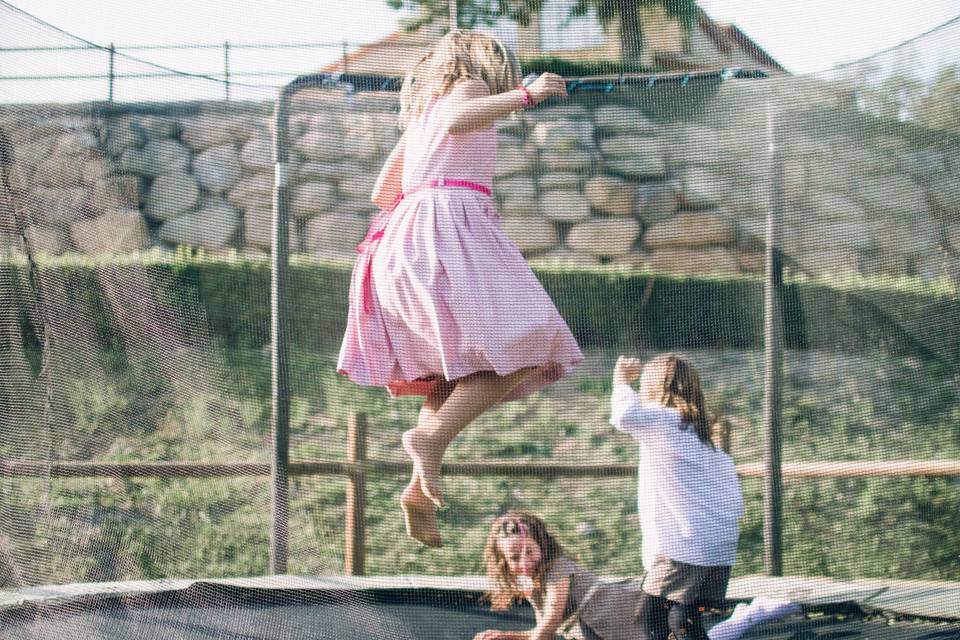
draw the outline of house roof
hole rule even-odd
[[[698,7],[696,20],[698,25],[703,31],[714,43],[721,52],[728,54],[738,49],[761,66],[787,73],[786,69],[733,23],[723,24],[712,19],[703,9]]]
[[[399,30],[373,43],[362,46],[338,60],[323,67],[320,72],[328,73],[341,72],[401,75],[418,61],[443,33],[444,25],[434,22],[413,31]],[[746,58],[764,69],[787,73],[786,69],[734,24],[726,24],[715,21],[703,9],[698,8],[695,21],[697,26],[712,42],[720,53],[731,57],[739,53],[739,58]],[[690,62],[681,57],[668,56],[655,56],[658,63],[670,68],[682,67]]]

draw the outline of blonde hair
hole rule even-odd
[[[544,521],[532,513],[521,511],[510,511],[495,519],[490,528],[484,551],[488,578],[492,586],[490,591],[487,595],[494,610],[503,610],[524,599],[524,594],[511,571],[499,544],[501,540],[517,535],[527,535],[540,547],[541,559],[532,580],[535,589],[543,592],[545,575],[552,561],[563,555],[563,548],[547,531]]]
[[[400,93],[400,127],[404,129],[422,114],[429,100],[447,94],[457,82],[467,79],[476,79],[485,82],[492,95],[510,90],[520,84],[520,68],[516,58],[499,39],[483,33],[463,30],[453,30],[442,37],[433,47],[406,75]]]
[[[641,401],[646,404],[659,404],[663,406],[676,408],[680,413],[685,423],[692,425],[700,441],[715,448],[712,430],[715,421],[706,410],[700,379],[693,366],[687,359],[675,354],[662,354],[648,361],[641,374],[639,392]]]

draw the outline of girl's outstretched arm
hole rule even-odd
[[[385,162],[375,183],[371,196],[371,200],[380,210],[390,210],[402,190],[402,177],[406,134],[399,140]]]
[[[617,429],[627,433],[638,439],[642,438],[644,433],[654,425],[661,423],[669,424],[672,414],[670,410],[660,406],[642,406],[639,397],[629,385],[640,377],[643,368],[639,359],[621,356],[615,366],[613,376],[613,391],[611,397],[611,410],[610,423]]]
[[[569,593],[570,579],[568,575],[563,579],[547,584],[542,613],[537,610],[537,623],[533,630],[525,631],[510,631],[488,630],[475,635],[474,640],[554,640],[556,633],[564,619],[564,613]]]
[[[522,108],[525,94],[519,88],[494,95],[489,95],[489,89],[485,82],[477,79],[467,79],[457,84],[450,93],[451,105],[446,115],[446,128],[449,133],[458,134],[490,128],[496,120]],[[526,88],[535,104],[551,96],[567,96],[566,84],[562,77],[556,74],[544,73]]]

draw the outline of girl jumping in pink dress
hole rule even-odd
[[[514,244],[502,231],[491,194],[497,146],[496,119],[550,97],[567,95],[562,77],[544,73],[528,87],[519,87],[520,69],[513,55],[496,39],[483,33],[451,31],[407,74],[400,96],[400,123],[405,132],[386,161],[375,184],[371,199],[382,211],[360,247],[351,282],[349,315],[337,369],[359,384],[386,386],[392,395],[425,395],[416,426],[403,434],[402,444],[413,463],[413,474],[400,499],[408,535],[431,547],[441,544],[435,509],[444,505],[439,481],[442,457],[453,438],[472,421],[497,402],[520,398],[558,379],[583,357],[570,331]]]

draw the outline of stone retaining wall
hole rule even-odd
[[[533,263],[575,265],[613,264],[695,275],[761,271],[765,217],[780,183],[783,245],[794,268],[820,272],[938,276],[956,271],[955,249],[960,247],[960,146],[956,141],[916,131],[909,126],[872,121],[848,106],[828,85],[787,79],[730,81],[718,90],[661,97],[684,101],[657,104],[650,96],[594,95],[519,114],[498,123],[500,144],[494,187],[504,229]],[[156,245],[204,247],[208,251],[268,252],[273,181],[272,104],[210,102],[98,110],[90,106],[0,106],[0,125],[13,143],[14,163],[9,170],[13,201],[29,218],[28,236],[36,249],[50,254],[128,252]],[[294,164],[292,250],[350,260],[374,210],[368,198],[380,164],[396,142],[396,94],[349,94],[327,89],[297,95],[290,124]],[[18,248],[11,216],[0,227],[0,247]],[[779,183],[775,176],[771,144],[783,160]]]

